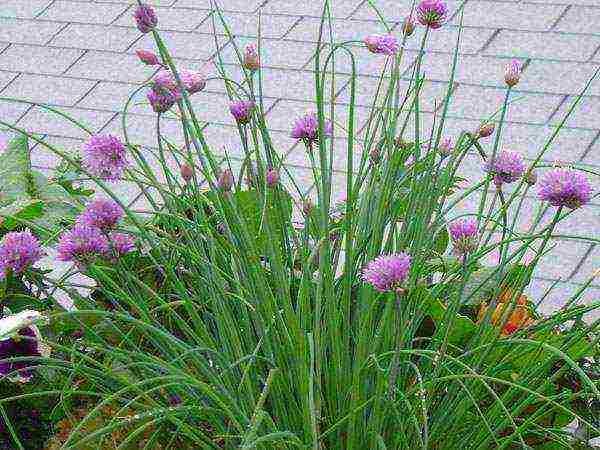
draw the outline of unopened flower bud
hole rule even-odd
[[[513,87],[519,83],[522,68],[520,63],[516,60],[512,60],[507,67],[505,73],[505,79],[504,77],[506,83],[509,87]]]
[[[440,155],[444,158],[452,154],[454,148],[452,144],[452,142],[450,138],[445,138],[447,139],[442,140],[438,148]]]
[[[406,17],[403,23],[402,30],[403,34],[408,37],[412,35],[413,34],[416,27],[416,22],[415,18],[411,15],[407,17]]]
[[[279,180],[279,172],[275,169],[269,169],[266,173],[266,180],[267,186],[271,187],[271,188],[276,186],[278,184]]]
[[[222,190],[226,192],[228,192],[232,189],[234,182],[234,177],[232,171],[229,169],[227,169],[222,171],[218,179],[218,187]]]
[[[150,66],[159,65],[160,65],[160,61],[158,57],[155,53],[149,51],[138,49],[136,53],[140,61],[145,64]]]
[[[476,137],[479,138],[486,138],[493,134],[495,127],[494,123],[490,122],[485,122],[487,123],[482,123],[476,133]]]
[[[537,182],[537,175],[535,171],[528,171],[525,176],[525,180],[528,185],[532,186],[536,184]]]
[[[158,20],[155,12],[153,8],[146,4],[142,4],[137,7],[135,11],[134,16],[138,30],[142,33],[147,33],[151,31],[157,26]]]
[[[374,164],[379,162],[381,158],[381,152],[378,146],[376,146],[369,152],[369,156],[372,163]]]
[[[246,46],[243,59],[242,66],[248,70],[253,71],[257,71],[260,67],[260,61],[256,44],[252,43]]]
[[[187,164],[183,164],[180,169],[180,172],[183,179],[186,183],[189,183],[193,176],[193,170],[191,166]]]
[[[310,199],[307,199],[303,204],[303,212],[306,216],[310,215],[310,214],[314,208],[314,205]]]

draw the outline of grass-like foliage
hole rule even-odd
[[[160,36],[160,22],[151,7],[139,5],[135,17],[139,30],[154,37],[158,53],[140,52],[140,60],[161,70],[143,87],[157,116],[147,124],[156,127],[156,148],[146,149],[129,140],[127,130],[129,101],[122,112],[124,143],[112,136],[90,136],[80,156],[65,151],[6,122],[1,124],[21,134],[2,155],[0,274],[0,294],[5,316],[0,322],[1,436],[6,448],[97,449],[314,449],[569,449],[598,434],[598,322],[588,316],[600,303],[579,303],[589,281],[549,317],[535,311],[547,292],[524,293],[538,263],[557,238],[556,225],[592,200],[589,171],[544,166],[543,158],[566,121],[568,113],[532,162],[502,147],[502,136],[511,90],[523,75],[517,61],[506,69],[506,100],[478,130],[467,130],[449,140],[445,128],[461,36],[454,44],[454,62],[447,91],[432,125],[421,111],[426,77],[422,69],[429,37],[443,24],[449,12],[440,0],[423,0],[394,37],[370,36],[363,42],[333,42],[330,33],[330,1],[324,4],[314,67],[313,113],[290,123],[291,137],[310,162],[313,188],[308,195],[270,136],[263,100],[263,68],[269,61],[261,53],[261,39],[244,49],[237,46],[222,12],[215,7],[211,20],[229,36],[240,63],[226,66],[217,56],[218,77],[209,80],[176,64]],[[191,96],[200,101],[206,84],[225,84],[244,157],[238,161],[209,146]],[[355,118],[358,87],[354,52],[364,46],[382,60],[382,71],[365,126]],[[31,169],[28,144],[37,142],[64,159],[55,176],[47,178]],[[143,214],[127,207],[110,184],[117,178],[136,184],[148,206]],[[399,78],[405,44],[417,26],[425,29],[409,80]],[[32,265],[51,247],[58,248],[58,259],[75,263],[59,279]],[[337,105],[331,95],[340,78],[333,68],[342,64],[349,68],[349,105]],[[481,174],[465,188],[458,174],[468,154],[481,158]],[[160,131],[165,117],[178,119],[185,140],[181,147]],[[31,439],[33,404],[47,443]],[[518,220],[532,201],[537,207],[527,228]],[[64,310],[55,297],[66,292],[76,307]],[[94,281],[86,291],[72,277],[80,272]],[[333,167],[342,160],[345,171],[342,185]],[[471,198],[474,210],[461,207]],[[576,423],[577,437],[566,425]]]

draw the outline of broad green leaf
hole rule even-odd
[[[23,197],[31,195],[30,177],[31,171],[31,164],[27,136],[18,136],[10,141],[6,150],[0,154],[0,206],[6,206],[19,197]]]
[[[2,218],[1,227],[9,231],[15,228],[23,221],[32,221],[40,217],[43,213],[43,202],[37,199],[33,199],[26,197],[18,198],[8,205],[0,208],[0,218]]]
[[[442,255],[445,253],[449,243],[449,233],[445,227],[439,231],[435,236],[434,240],[433,249],[438,255]]]

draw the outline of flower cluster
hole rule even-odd
[[[364,38],[364,42],[370,52],[377,54],[384,54],[389,56],[393,56],[398,50],[398,44],[396,39],[392,34],[382,35],[374,34],[368,36]]]
[[[291,134],[291,137],[296,139],[303,140],[306,144],[310,146],[318,141],[319,123],[318,118],[316,113],[310,113],[299,118],[294,122]],[[325,138],[333,135],[333,126],[331,121],[325,120],[323,133]]]
[[[152,78],[151,91],[146,95],[155,112],[162,113],[168,111],[182,96],[181,90],[174,75],[170,70],[162,69]],[[181,84],[187,93],[191,95],[204,89],[206,85],[206,79],[202,73],[185,69],[181,69],[178,73]]]
[[[399,289],[407,277],[411,266],[411,257],[403,252],[394,254],[380,256],[368,263],[366,267],[363,271],[363,280],[371,285],[380,292],[387,292]]]
[[[584,175],[580,172],[568,169],[556,168],[547,173],[540,181],[539,186],[538,197],[543,201],[548,201],[551,205],[559,207],[565,207],[573,209],[577,208],[589,202],[591,198],[592,190],[590,183]]]
[[[449,231],[454,247],[455,252],[459,255],[465,255],[475,250],[477,246],[477,239],[478,231],[477,220],[473,218],[469,218],[467,219],[462,219],[452,222],[449,226]]]
[[[508,336],[533,324],[534,320],[528,305],[528,298],[524,295],[520,295],[516,302],[513,302],[513,294],[511,290],[507,289],[501,293],[498,299],[498,303],[491,314],[490,323],[494,326],[502,326],[501,332],[502,336]],[[481,323],[485,318],[488,313],[489,305],[483,304],[478,315],[478,322]]]
[[[124,170],[128,163],[125,145],[116,137],[107,133],[107,135],[93,135],[90,139],[84,146],[83,166],[93,175],[106,181],[117,181],[122,175]]]
[[[83,266],[99,257],[119,256],[133,251],[135,247],[135,242],[133,237],[127,234],[114,231],[124,213],[122,208],[116,202],[106,199],[96,199],[89,203],[85,209],[76,219],[75,227],[64,233],[59,240],[58,247],[58,260],[73,262]]]
[[[146,4],[140,4],[136,9],[134,13],[134,17],[138,30],[142,33],[148,33],[154,29],[157,25],[158,21],[156,14],[153,8]]]
[[[448,11],[447,5],[441,0],[422,0],[416,9],[419,22],[423,25],[435,29],[440,28],[445,22]]]
[[[235,119],[239,124],[248,124],[250,121],[255,106],[254,102],[241,100],[241,101],[232,102],[229,108],[231,113]]]
[[[489,160],[484,169],[493,176],[494,183],[498,186],[500,186],[504,183],[510,183],[519,179],[524,173],[526,169],[522,158],[519,153],[508,150],[503,150]]]
[[[32,235],[30,231],[27,230],[22,232],[11,232],[6,234],[0,243],[0,279],[3,279],[10,270],[15,274],[19,274],[39,260],[43,255],[39,242],[36,237]]]

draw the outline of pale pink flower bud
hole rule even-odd
[[[513,87],[519,83],[522,67],[518,60],[513,60],[509,64],[506,69],[505,74],[505,79],[504,77],[506,83],[509,87]]]
[[[227,169],[222,171],[218,179],[218,187],[222,190],[226,192],[230,192],[232,188],[234,183],[234,177],[232,171],[229,169]]]
[[[495,129],[495,125],[491,122],[486,122],[488,123],[482,123],[476,133],[476,137],[479,138],[484,138],[488,137],[493,133]]]
[[[186,183],[189,183],[193,176],[193,170],[191,166],[187,164],[183,164],[180,169],[180,172],[183,179]]]
[[[139,48],[136,52],[136,53],[141,62],[149,66],[160,65],[160,61],[158,57],[155,53],[148,51],[140,49]]]

